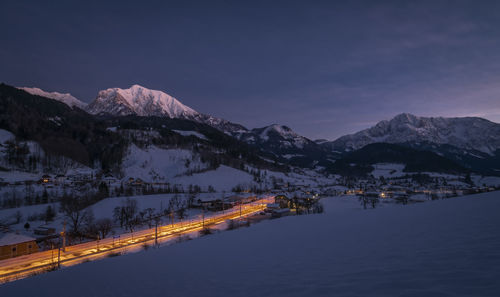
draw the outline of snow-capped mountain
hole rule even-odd
[[[192,120],[210,125],[222,131],[230,133],[242,130],[247,130],[243,126],[221,119],[200,113],[185,105],[175,98],[161,91],[148,89],[139,85],[134,85],[127,89],[115,88],[110,88],[99,92],[95,100],[89,104],[86,110],[92,114],[109,114],[117,116],[133,115],[144,116],[154,116],[185,119]]]
[[[84,109],[87,105],[87,104],[79,100],[70,94],[69,93],[47,92],[39,88],[31,87],[33,88],[27,87],[19,87],[19,89],[21,89],[33,95],[36,95],[52,99],[57,100],[68,105],[68,106],[73,107],[75,106],[79,108]]]
[[[88,106],[87,111],[93,114],[106,113],[121,116],[134,114],[141,116],[166,116],[172,118],[185,118],[194,116],[197,112],[189,107],[184,105],[175,98],[161,91],[151,90],[138,85],[134,85],[127,89],[111,88],[99,92],[96,99]]]
[[[491,155],[500,148],[500,124],[495,123],[482,118],[472,117],[451,118],[435,117],[419,117],[411,114],[403,113],[388,121],[384,120],[372,127],[350,135],[343,136],[332,142],[322,144],[332,149],[342,151],[357,150],[368,144],[380,142],[389,143],[412,143],[418,145],[422,143],[426,143],[440,145],[450,145],[465,150],[472,150],[477,151]]]
[[[325,165],[328,158],[328,152],[320,146],[307,138],[300,135],[288,127],[276,124],[268,126],[254,129],[236,134],[235,137],[249,144],[257,147],[264,151],[271,153],[279,160],[290,162],[295,165],[309,167],[313,167],[317,165]]]
[[[244,134],[241,137],[241,139],[249,143],[269,143],[281,148],[287,149],[288,148],[295,148],[302,149],[307,144],[311,142],[310,140],[298,134],[288,127],[276,124],[272,124],[272,125],[261,128],[256,128],[251,130],[250,133]]]

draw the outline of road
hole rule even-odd
[[[212,216],[203,218],[199,218],[184,222],[177,223],[120,235],[119,238],[112,237],[103,239],[98,241],[93,241],[66,247],[65,251],[54,249],[8,259],[0,261],[0,283],[3,283],[23,278],[55,269],[59,266],[66,267],[101,258],[108,257],[140,249],[146,244],[162,243],[177,238],[181,235],[199,231],[205,227],[220,224],[228,220],[237,219],[241,217],[247,217],[260,212],[265,209],[267,203],[272,203],[272,197],[268,197],[248,204],[242,204],[241,211],[239,206],[216,214]]]

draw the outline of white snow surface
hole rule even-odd
[[[169,180],[176,176],[184,173],[189,169],[196,167],[205,168],[207,165],[200,162],[191,162],[193,154],[190,150],[176,149],[164,149],[154,146],[142,149],[133,144],[129,148],[128,154],[126,156],[123,161],[123,166],[126,180],[130,177],[135,178],[140,178],[145,181],[159,181],[170,182]],[[190,165],[186,168],[186,160],[189,160]]]
[[[294,216],[263,222],[250,227],[216,234],[158,249],[88,263],[6,284],[0,287],[0,296],[33,296],[34,287],[38,297],[67,296],[69,291],[72,296],[326,296],[500,296],[500,215],[500,192],[481,194],[404,206],[397,205],[368,210],[353,207],[352,198],[324,198],[326,212],[320,215]]]
[[[373,165],[374,169],[371,174],[376,178],[380,178],[382,175],[384,178],[399,177],[406,175],[407,173],[403,172],[404,167],[405,169],[405,164],[383,163],[378,163]]]
[[[204,135],[198,132],[194,131],[176,130],[171,130],[183,136],[194,136],[201,139],[205,140],[209,140]]]
[[[474,176],[473,174],[472,178],[475,184],[480,186],[484,185],[489,186],[500,186],[500,177],[492,176],[488,176],[484,177],[480,176]]]
[[[18,89],[21,89],[33,95],[36,95],[56,100],[66,104],[67,105],[71,107],[75,106],[82,109],[86,107],[88,105],[87,104],[81,101],[70,94],[69,93],[47,92],[39,88],[31,87],[33,88],[27,87],[21,87]]]
[[[243,171],[222,165],[216,169],[191,174],[189,170],[202,171],[206,169],[208,164],[202,163],[197,155],[194,155],[192,151],[180,149],[164,149],[154,146],[147,148],[140,148],[132,144],[123,162],[124,174],[124,180],[131,178],[139,178],[148,182],[167,182],[172,185],[177,184],[185,186],[194,185],[199,185],[205,190],[209,185],[220,191],[228,191],[237,185],[250,185],[253,180],[253,176]]]
[[[234,187],[238,185],[246,186],[252,184],[253,180],[253,176],[243,171],[239,170],[224,165],[220,165],[216,170],[213,170],[195,174],[182,176],[177,177],[172,180],[172,183],[179,184],[186,186],[190,184],[199,185],[204,189],[211,185],[215,190],[220,191],[230,191]]]
[[[127,196],[117,197],[113,197],[104,199],[91,206],[87,207],[92,211],[96,219],[107,218],[113,219],[113,212],[115,207],[124,205],[127,199],[129,199],[137,201],[138,211],[142,211],[148,208],[154,208],[157,213],[164,209],[168,208],[168,204],[170,200],[175,194],[160,194],[158,195],[144,195],[125,197]]]

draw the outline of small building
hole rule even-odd
[[[51,176],[46,174],[44,175],[43,175],[41,180],[43,184],[44,183],[50,183],[52,180]]]
[[[274,209],[278,209],[280,208],[280,204],[278,203],[271,203],[266,205],[267,209],[274,210]]]
[[[277,209],[272,211],[271,216],[273,218],[279,218],[286,215],[290,214],[290,209],[288,208],[284,208],[280,209]]]
[[[103,181],[107,183],[109,185],[113,184],[119,181],[112,175],[110,174],[105,174],[103,178]]]
[[[42,235],[46,236],[50,235],[55,234],[56,230],[55,228],[46,226],[39,226],[34,230],[34,234],[37,235]]]
[[[137,187],[141,187],[142,186],[147,184],[140,178],[137,178],[135,179],[131,177],[130,177],[127,182],[129,186]]]
[[[33,253],[38,252],[38,247],[34,238],[14,233],[8,233],[0,238],[0,260],[11,258],[18,256],[25,255]]]

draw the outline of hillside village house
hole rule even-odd
[[[14,233],[8,233],[0,237],[0,260],[33,253],[38,252],[38,247],[34,238]]]
[[[46,174],[42,176],[42,180],[41,178],[42,183],[50,183],[52,180],[50,175],[48,175]]]

